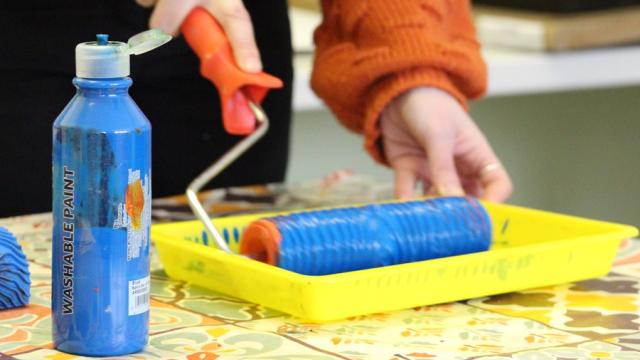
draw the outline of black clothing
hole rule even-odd
[[[147,29],[151,9],[144,9],[131,0],[41,0],[37,1],[0,1],[0,37],[2,45],[0,52],[0,118],[2,126],[0,133],[0,217],[51,210],[51,127],[55,119],[76,92],[71,81],[75,74],[74,50],[77,43],[94,40],[96,33],[108,33],[111,40],[124,41],[133,35]],[[149,54],[131,57],[132,84],[130,94],[152,123],[152,188],[154,197],[182,193],[193,178],[234,144],[239,138],[225,134],[222,126],[218,96],[214,86],[200,75],[198,59],[180,36]],[[265,71],[283,79],[286,88],[272,91],[263,104],[272,126],[264,138],[213,182],[212,187],[276,182],[284,179],[288,150],[291,109],[292,51],[286,0],[249,0],[244,2],[251,16]]]

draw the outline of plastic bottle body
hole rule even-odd
[[[54,346],[61,351],[83,355],[112,356],[136,352],[143,349],[148,340],[149,304],[149,257],[151,209],[151,127],[149,122],[128,94],[131,78],[89,79],[75,78],[74,83],[78,89],[77,93],[56,120],[53,127],[53,242],[52,301]]]

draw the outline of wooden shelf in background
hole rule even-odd
[[[640,41],[640,6],[567,14],[548,13],[483,6],[476,6],[474,8],[474,16],[479,40],[485,45],[494,46],[501,46],[528,50],[553,51],[588,48],[631,43]]]

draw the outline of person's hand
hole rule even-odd
[[[165,32],[175,36],[178,32],[183,21],[193,8],[200,6],[207,10],[219,22],[231,44],[236,62],[241,69],[250,72],[262,72],[262,64],[254,36],[253,26],[248,12],[244,6],[242,0],[135,0],[141,5],[147,7],[156,5],[150,19],[150,28],[159,28]]]
[[[459,103],[445,91],[436,88],[420,87],[406,92],[392,101],[383,111],[380,122],[385,157],[395,172],[395,195],[401,198],[413,197],[417,182],[422,182],[424,194],[451,196],[470,195],[491,201],[504,201],[510,196],[513,187],[509,176],[480,130]]]

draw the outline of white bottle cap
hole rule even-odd
[[[142,54],[162,45],[171,40],[171,36],[157,29],[153,29],[138,34],[130,38],[127,43],[112,41],[108,41],[108,35],[99,33],[96,37],[96,41],[81,43],[77,45],[75,50],[76,62],[76,76],[83,78],[115,78],[128,76],[130,73],[130,67],[129,56]]]

